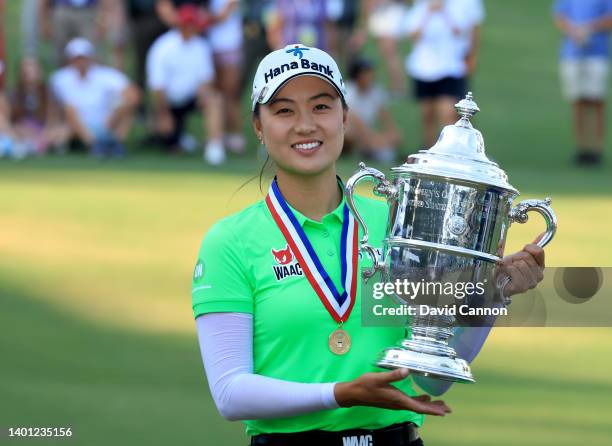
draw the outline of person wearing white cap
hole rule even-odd
[[[276,167],[276,174],[266,199],[222,220],[211,228],[202,242],[193,278],[192,301],[204,363],[211,392],[221,414],[229,420],[244,420],[253,444],[285,445],[318,444],[343,444],[342,438],[358,428],[369,429],[362,434],[374,436],[379,446],[403,439],[412,446],[421,445],[417,429],[426,413],[443,415],[450,411],[442,401],[431,402],[427,396],[416,397],[411,381],[405,379],[407,371],[379,372],[370,363],[377,351],[403,334],[400,327],[366,330],[361,327],[360,305],[353,306],[358,294],[359,281],[355,279],[348,284],[341,280],[341,263],[346,255],[352,270],[361,261],[352,242],[356,234],[355,220],[349,216],[335,164],[342,150],[348,111],[344,81],[336,63],[327,53],[317,48],[294,44],[270,53],[259,64],[253,85],[252,106],[254,129]],[[387,206],[382,202],[362,197],[356,197],[375,238],[381,238],[385,229],[381,216]],[[341,313],[328,309],[327,294],[323,295],[309,278],[312,274],[327,275],[338,297],[344,300]],[[349,350],[335,342],[347,332],[355,344]],[[291,235],[299,234],[303,239],[298,250]],[[341,249],[342,241],[348,237],[350,249]],[[320,266],[311,269],[305,255]]]
[[[92,42],[98,36],[103,35],[106,21],[106,11],[109,5],[116,2],[116,0],[36,0],[35,8],[38,16],[38,25],[43,38],[52,44],[51,62],[58,67],[63,61],[63,52],[69,41],[78,36],[86,38]],[[25,11],[21,14],[26,14],[31,11]]]
[[[159,37],[149,50],[146,63],[148,88],[152,91],[155,114],[155,127],[164,144],[171,150],[179,148],[188,115],[193,111],[201,111],[203,129],[206,133],[208,139],[204,147],[203,159],[210,165],[220,165],[227,159],[223,142],[223,106],[222,97],[213,85],[215,72],[213,58],[209,43],[198,34],[207,26],[205,18],[194,4],[185,4],[176,9],[175,27]]]
[[[284,446],[325,445],[422,446],[418,431],[425,413],[444,417],[451,409],[442,401],[432,401],[428,395],[417,396],[407,369],[382,372],[371,363],[376,354],[405,335],[402,327],[363,327],[362,320],[360,269],[373,266],[367,255],[360,259],[358,246],[359,228],[345,201],[343,185],[336,172],[336,161],[342,151],[348,116],[343,78],[335,61],[321,49],[294,44],[268,54],[260,63],[254,80],[252,96],[253,128],[275,165],[275,176],[264,199],[214,224],[202,241],[192,279],[192,303],[204,365],[211,393],[221,415],[230,420],[243,420],[252,445]],[[386,232],[387,203],[355,195],[355,203],[368,226],[371,243],[379,247]],[[513,293],[525,291],[531,283],[513,274]]]
[[[69,64],[52,74],[50,83],[53,96],[64,111],[73,136],[88,147],[93,156],[102,157],[108,155],[121,156],[125,153],[123,143],[130,129],[134,113],[140,99],[140,93],[137,87],[121,72],[113,68],[97,64],[93,60],[95,52],[92,43],[83,38],[75,38],[66,45],[65,54]]]

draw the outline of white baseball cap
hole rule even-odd
[[[92,57],[95,53],[95,49],[93,45],[90,41],[86,39],[81,37],[71,39],[66,46],[64,51],[65,55],[68,59],[73,59],[77,57]]]
[[[254,79],[252,95],[252,110],[254,110],[257,103],[262,104],[269,102],[279,89],[283,87],[288,81],[298,76],[309,75],[316,76],[330,83],[338,92],[344,101],[346,96],[346,89],[338,66],[332,57],[324,51],[314,47],[308,47],[301,44],[293,44],[272,52],[262,59],[259,65]]]

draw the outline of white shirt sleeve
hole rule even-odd
[[[482,0],[473,0],[472,10],[473,26],[479,26],[484,22],[485,18],[485,9]]]
[[[208,83],[213,81],[215,76],[214,62],[212,50],[208,41],[203,38],[199,38],[199,48],[201,53],[200,57],[201,65],[198,75],[198,81],[201,83]]]
[[[166,85],[166,81],[164,73],[164,41],[161,40],[167,35],[162,35],[153,44],[147,54],[146,61],[146,74],[148,87],[152,90],[163,90]]]
[[[51,93],[57,102],[63,105],[66,99],[65,97],[64,90],[62,83],[62,73],[59,69],[51,75],[49,82],[49,88]]]
[[[104,76],[105,82],[110,91],[116,94],[118,94],[122,92],[129,86],[130,82],[129,78],[122,72],[118,70],[111,67],[104,67]]]
[[[230,421],[250,419],[280,418],[339,407],[334,396],[334,383],[302,383],[280,380],[253,373],[253,355],[252,351],[253,333],[253,324],[252,315],[245,313],[208,313],[197,318],[196,322],[200,348],[209,385],[212,396],[221,415]]]
[[[403,34],[412,34],[419,30],[423,24],[427,10],[421,4],[417,4],[412,6],[409,11],[405,15],[402,24],[402,28]]]

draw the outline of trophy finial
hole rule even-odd
[[[480,111],[479,107],[473,99],[473,95],[471,91],[467,93],[464,99],[454,105],[459,115],[462,117],[460,122],[465,121],[469,122],[470,118]]]

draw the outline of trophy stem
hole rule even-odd
[[[402,339],[398,346],[384,350],[380,355],[376,364],[380,367],[391,369],[400,368],[409,368],[411,372],[440,379],[461,382],[475,382],[469,367],[466,361],[458,358],[454,349],[448,345],[448,340],[453,334],[452,330],[455,318],[451,316],[430,314],[412,316],[411,323],[412,339]]]
[[[453,334],[452,330],[455,318],[451,316],[439,315],[415,315],[411,322],[412,339],[401,340],[400,345],[406,349],[421,353],[425,353],[454,358],[457,356],[455,351],[452,347],[448,346],[448,340]]]

